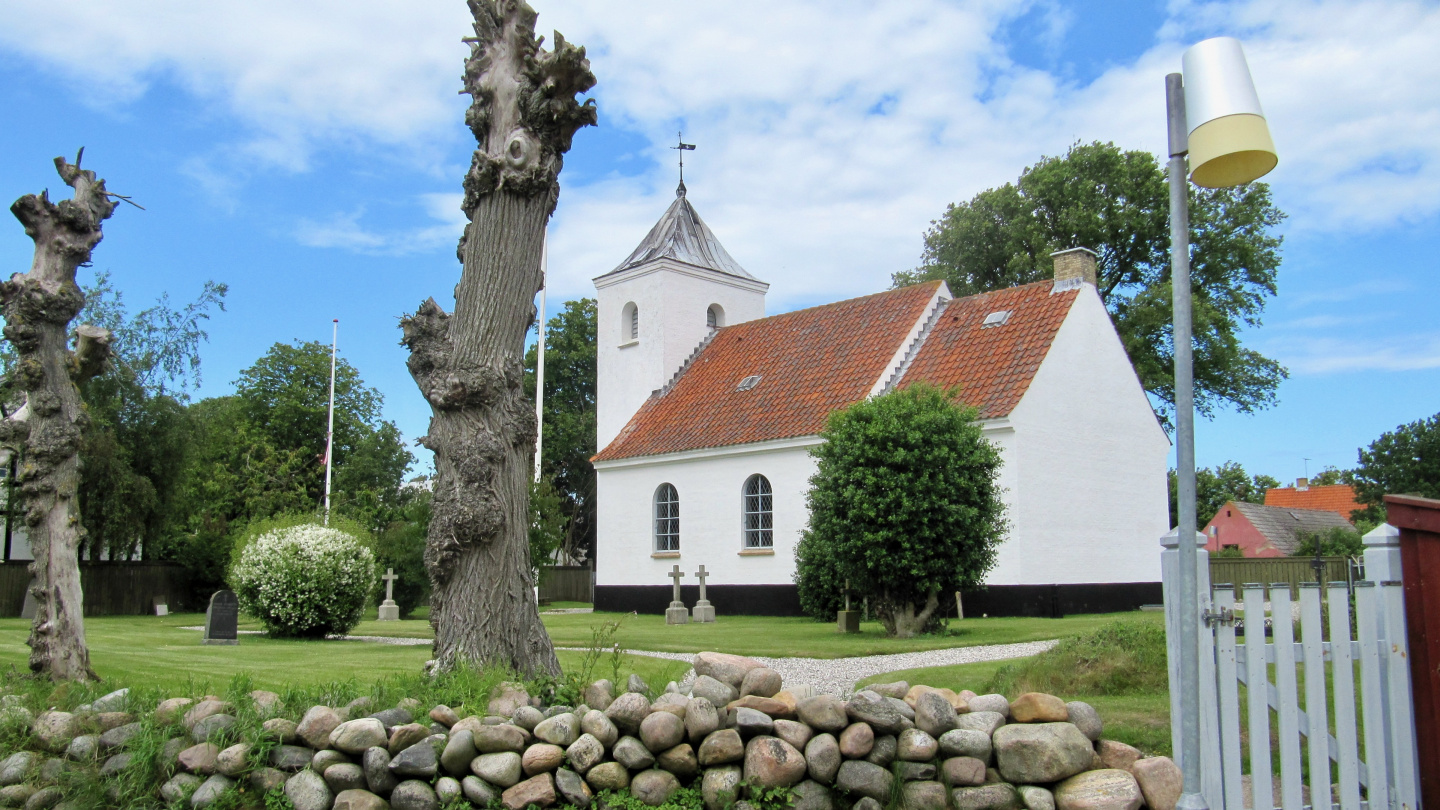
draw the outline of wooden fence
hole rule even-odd
[[[541,569],[539,595],[542,600],[556,601],[593,602],[593,573],[588,566],[548,566]]]
[[[173,563],[117,562],[81,564],[81,584],[83,592],[83,609],[86,616],[117,615],[147,615],[153,613],[153,597],[160,596],[168,598],[171,612],[179,610],[186,591],[183,586],[184,567]],[[0,617],[17,617],[21,614],[29,579],[28,562],[0,563]]]
[[[1312,557],[1240,558],[1218,558],[1211,555],[1209,563],[1209,579],[1213,584],[1231,584],[1236,598],[1240,598],[1243,583],[1263,583],[1268,586],[1280,583],[1289,583],[1292,600],[1297,599],[1301,583],[1317,583]],[[1342,582],[1353,583],[1356,577],[1352,574],[1350,558],[1342,556],[1322,557],[1325,563],[1324,582]]]

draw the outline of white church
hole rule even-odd
[[[671,566],[681,567],[687,605],[699,598],[695,571],[705,566],[709,599],[720,614],[799,614],[793,552],[807,523],[806,493],[817,464],[809,454],[830,412],[918,380],[960,389],[960,399],[977,408],[984,434],[1000,449],[1010,531],[984,589],[965,595],[966,615],[1046,615],[1123,610],[1161,601],[1159,539],[1168,529],[1166,468],[1169,445],[1095,287],[1095,254],[1082,248],[1057,253],[1055,279],[958,299],[939,281],[766,317],[766,284],[746,271],[726,251],[689,203],[682,183],[676,199],[633,253],[615,269],[595,279],[598,302],[598,387],[596,609],[661,613],[671,600]]]

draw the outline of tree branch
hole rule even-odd
[[[77,328],[77,346],[75,352],[76,368],[73,376],[77,384],[93,377],[103,372],[112,354],[111,346],[112,336],[111,331],[88,324],[84,324]]]

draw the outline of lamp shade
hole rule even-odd
[[[1218,188],[1244,184],[1262,177],[1277,165],[1278,157],[1254,87],[1240,42],[1230,36],[1206,39],[1186,50],[1182,58],[1187,123],[1189,128],[1189,153],[1192,182],[1201,187]]]

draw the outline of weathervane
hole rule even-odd
[[[683,132],[677,133],[678,145],[674,147],[668,147],[679,151],[679,161],[680,181],[676,193],[677,197],[683,197],[686,193],[686,189],[683,180],[683,152],[687,150],[692,151],[696,149],[695,144],[688,144],[683,142]]]

